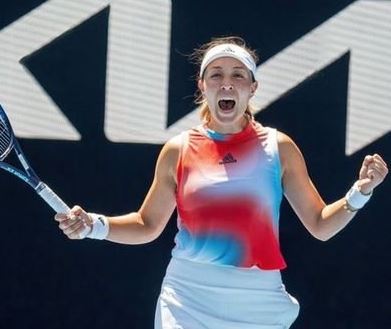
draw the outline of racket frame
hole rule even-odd
[[[61,198],[60,198],[43,182],[40,179],[30,165],[20,146],[18,141],[15,136],[11,125],[5,112],[2,106],[0,104],[0,118],[5,124],[10,134],[10,145],[2,155],[0,163],[0,168],[5,170],[14,175],[29,185],[58,213],[68,213],[70,209]],[[3,161],[13,149],[14,150],[25,172]]]

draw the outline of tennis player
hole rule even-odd
[[[289,328],[298,315],[299,307],[297,300],[288,294],[282,282],[280,271],[287,266],[280,249],[278,233],[280,203],[284,194],[308,232],[318,239],[327,240],[344,228],[371,197],[373,191],[384,179],[388,172],[387,166],[379,154],[367,155],[364,159],[356,181],[344,197],[330,204],[325,204],[309,177],[304,159],[297,145],[285,134],[255,121],[249,103],[258,86],[255,76],[257,56],[241,39],[236,37],[216,38],[195,52],[200,61],[198,84],[202,122],[199,126],[184,132],[168,141],[164,146],[158,158],[154,180],[140,210],[122,216],[110,217],[86,212],[78,206],[74,207],[69,215],[59,214],[55,216],[59,226],[70,239],[78,239],[87,226],[90,230],[88,237],[127,244],[147,243],[157,238],[163,230],[176,207],[178,228],[171,260],[166,271],[156,309],[155,329],[266,329]]]

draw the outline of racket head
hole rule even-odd
[[[5,112],[2,106],[0,104],[0,161],[2,161],[9,153],[12,149],[14,145],[14,136],[11,125]]]

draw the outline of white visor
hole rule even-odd
[[[246,66],[252,73],[253,77],[255,77],[256,65],[254,60],[252,56],[243,48],[235,44],[220,44],[210,49],[205,55],[202,61],[200,71],[200,77],[203,77],[204,72],[207,66],[214,60],[223,57],[230,57],[234,58],[238,60]]]

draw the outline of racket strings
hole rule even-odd
[[[12,141],[12,137],[11,133],[8,128],[5,124],[4,122],[0,121],[0,159],[2,159],[6,156],[10,149]]]

